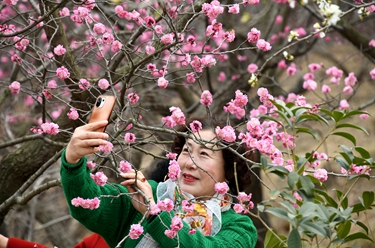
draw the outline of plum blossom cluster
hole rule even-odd
[[[168,237],[170,238],[174,238],[177,235],[178,231],[182,229],[183,225],[182,221],[180,217],[176,215],[172,218],[170,226],[170,229],[165,230],[164,234]]]
[[[67,114],[68,118],[72,120],[77,120],[79,117],[78,111],[76,109],[72,108],[70,108],[70,110]]]
[[[21,84],[17,81],[13,81],[9,86],[9,88],[12,94],[19,94],[21,88]]]
[[[231,114],[235,114],[237,119],[241,119],[246,114],[244,108],[248,102],[248,98],[247,95],[243,94],[240,90],[236,90],[235,94],[235,98],[233,101],[233,99],[224,106],[224,108],[223,108],[225,112],[229,112]]]
[[[107,141],[106,145],[101,145],[98,147],[100,152],[102,152],[106,154],[110,153],[111,152],[113,148],[113,144],[111,142]]]
[[[351,164],[349,168],[349,170],[347,170],[343,168],[341,168],[341,173],[345,174],[346,175],[358,174],[359,175],[370,175],[371,169],[369,166],[365,165],[361,165]]]
[[[41,128],[37,128],[33,127],[30,129],[31,132],[36,133],[42,134],[44,133],[52,135],[57,135],[59,132],[59,128],[58,124],[54,123],[50,122],[52,123],[45,123],[41,124]]]
[[[172,128],[176,126],[177,125],[181,125],[185,124],[185,116],[184,114],[179,107],[171,107],[168,109],[172,112],[171,116],[167,116],[162,118],[162,121],[167,127]]]
[[[104,186],[107,182],[108,178],[104,173],[100,171],[101,172],[98,172],[94,174],[90,173],[90,176],[95,182],[98,186]]]
[[[76,207],[81,207],[87,209],[93,210],[98,208],[100,204],[100,202],[99,198],[95,197],[94,199],[84,199],[80,197],[76,197],[78,198],[74,198],[71,200],[71,204]]]
[[[228,192],[229,188],[229,187],[226,182],[218,182],[217,184],[216,182],[214,188],[216,192],[222,195],[226,194]]]
[[[143,225],[137,224],[133,224],[130,226],[129,237],[132,239],[138,239],[140,236],[144,231],[143,227],[141,226]]]
[[[121,160],[119,163],[119,168],[120,172],[124,173],[128,173],[132,170],[132,166],[130,162]]]
[[[238,201],[233,207],[234,211],[237,213],[247,213],[252,209],[254,208],[254,203],[251,201],[252,195],[251,193],[247,195],[247,194],[243,192],[239,192],[238,196],[236,197]]]
[[[180,177],[180,173],[181,173],[180,167],[177,161],[173,159],[169,163],[168,172],[168,176],[171,180],[175,181],[176,180]]]

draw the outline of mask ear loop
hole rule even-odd
[[[236,162],[235,163],[234,161],[234,174],[236,186],[237,192],[238,195],[239,193],[238,178],[237,177]]]

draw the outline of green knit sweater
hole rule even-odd
[[[90,178],[90,171],[86,165],[87,160],[84,156],[77,164],[70,164],[65,161],[65,151],[61,159],[61,178],[63,190],[68,203],[71,215],[90,230],[102,236],[110,247],[115,247],[129,233],[131,224],[139,223],[143,216],[142,214],[135,210],[129,197],[124,195],[118,196],[122,193],[126,193],[127,189],[121,185],[108,183],[104,186],[99,186]],[[219,233],[214,236],[203,236],[198,230],[196,234],[188,234],[189,228],[188,224],[184,222],[184,227],[178,233],[178,238],[170,239],[163,233],[171,225],[171,218],[170,213],[162,212],[149,223],[146,219],[141,223],[144,229],[144,234],[147,233],[162,247],[170,248],[175,247],[203,248],[210,247],[229,247],[238,248],[242,247],[251,248],[255,246],[257,239],[257,231],[249,217],[235,213],[232,209],[222,213],[222,225]],[[77,197],[81,197],[85,199],[91,199],[100,196],[100,205],[98,209],[91,210],[80,207],[71,206],[71,200]],[[123,242],[121,247],[131,248],[136,246],[143,236],[142,234],[139,239],[133,240],[128,238]],[[156,200],[156,189],[158,184],[154,181],[149,181],[154,193],[154,197]]]

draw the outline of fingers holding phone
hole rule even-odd
[[[77,128],[75,130],[67,147],[65,155],[66,161],[71,164],[77,163],[83,156],[97,152],[97,148],[102,145],[107,145],[108,134],[101,132],[96,131],[101,129],[107,127],[108,121],[106,120],[101,121],[93,122]]]

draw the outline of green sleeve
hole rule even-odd
[[[204,236],[198,231],[194,234],[188,234],[189,230],[189,226],[184,221],[184,226],[178,233],[178,238],[170,239],[163,233],[171,225],[171,217],[169,213],[165,212],[160,213],[158,217],[153,220],[147,227],[147,232],[163,247],[172,247],[207,248],[211,247],[214,248],[221,247],[226,248],[230,247],[235,248],[251,248],[255,247],[257,240],[257,231],[250,218],[236,213],[232,209],[222,214],[222,226],[218,234],[213,237],[211,236]]]
[[[142,218],[142,214],[135,210],[128,196],[118,196],[122,193],[128,193],[127,189],[121,185],[115,184],[107,184],[103,186],[98,186],[90,176],[90,171],[86,165],[87,160],[84,156],[77,164],[70,164],[66,162],[64,150],[61,159],[61,170],[60,170],[62,186],[69,208],[71,215],[87,228],[92,231],[102,236],[111,247],[115,247],[119,241],[129,233],[130,225],[137,222]],[[96,197],[100,198],[100,204],[99,208],[93,210],[72,206],[71,199],[78,197],[86,199],[92,199]]]

